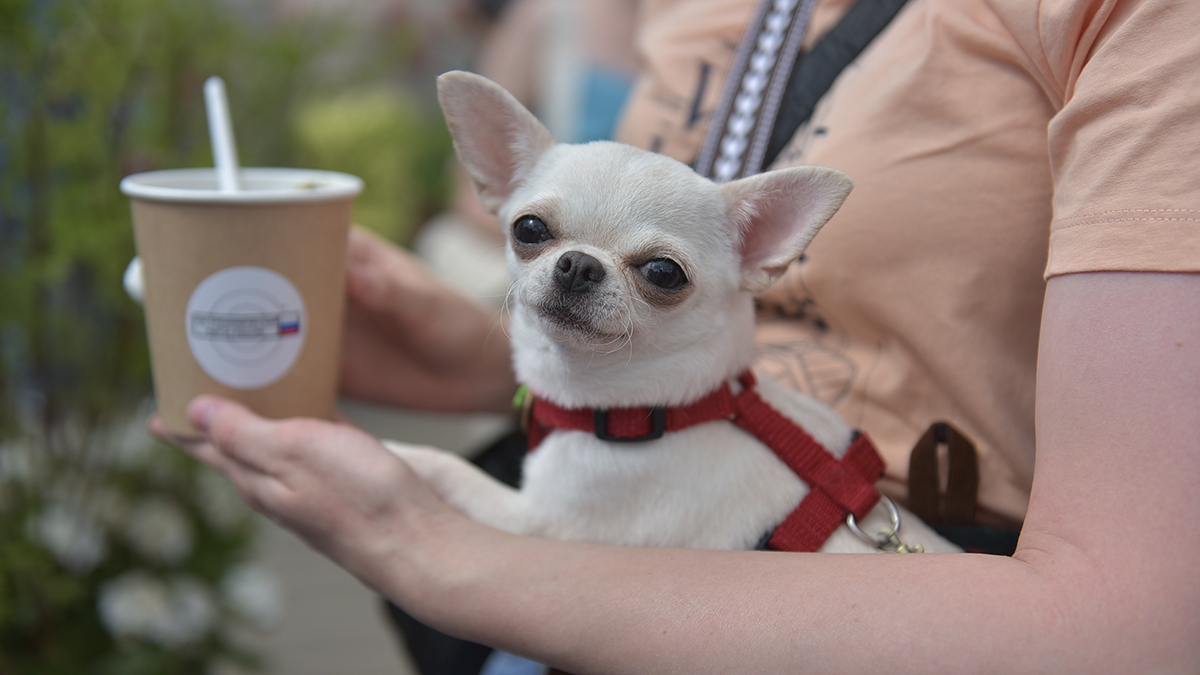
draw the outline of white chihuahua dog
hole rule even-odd
[[[561,144],[503,88],[479,76],[454,71],[439,77],[439,97],[459,156],[481,200],[505,227],[512,284],[510,335],[517,378],[529,388],[524,407],[533,448],[525,460],[521,490],[510,489],[452,453],[390,444],[446,501],[474,520],[514,533],[621,545],[868,552],[882,550],[959,550],[874,491],[883,468],[872,447],[826,405],[751,372],[755,328],[753,295],[771,286],[845,200],[852,182],[838,171],[817,167],[790,168],[718,185],[671,158],[617,143]],[[907,545],[897,537],[902,513]]]

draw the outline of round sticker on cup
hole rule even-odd
[[[236,389],[258,389],[276,382],[290,370],[302,348],[307,325],[304,301],[294,285],[284,276],[272,270],[254,266],[240,266],[221,270],[204,279],[193,292],[188,302],[186,318],[188,343],[196,360],[204,371],[217,382]]]

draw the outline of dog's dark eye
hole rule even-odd
[[[553,238],[547,225],[539,217],[527,215],[519,218],[513,225],[513,236],[518,242],[531,245],[540,244]]]
[[[646,263],[639,268],[645,279],[656,286],[668,290],[679,289],[687,280],[681,267],[673,261],[668,259],[656,259]]]

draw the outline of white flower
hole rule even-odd
[[[205,518],[213,528],[226,533],[242,523],[251,515],[251,511],[241,499],[235,488],[225,477],[213,470],[205,468],[196,476],[196,497],[195,502],[200,508]]]
[[[113,637],[148,637],[154,633],[155,627],[170,620],[170,598],[166,583],[141,570],[127,573],[101,586],[98,592],[97,609],[101,622]]]
[[[105,447],[104,456],[113,466],[122,469],[138,469],[148,466],[151,462],[154,447],[149,443],[139,439],[139,442],[115,442]]]
[[[273,574],[261,565],[251,564],[244,564],[233,568],[221,579],[220,586],[223,599],[237,614],[244,618],[254,627],[260,630],[268,630],[277,626],[282,617],[284,608],[284,596],[281,584]]]
[[[129,542],[139,554],[154,562],[173,564],[181,562],[191,553],[193,544],[193,528],[184,511],[174,502],[163,497],[151,496],[139,500],[132,508],[125,529],[125,534]]]
[[[30,527],[32,538],[51,552],[63,567],[76,573],[86,573],[102,561],[107,553],[107,544],[102,530],[88,517],[60,503],[50,503],[33,521]]]
[[[157,627],[156,640],[162,644],[169,646],[179,645],[193,642],[205,636],[212,627],[217,613],[216,605],[211,594],[206,586],[198,580],[190,577],[176,577],[169,582],[171,617],[169,621]]]
[[[35,475],[35,466],[29,449],[16,442],[0,443],[0,483],[10,480],[19,483],[31,483]]]
[[[168,583],[142,570],[134,570],[103,585],[98,592],[97,610],[103,625],[114,637],[143,639],[168,647],[173,647],[197,641],[207,635],[216,617],[216,606],[207,588],[198,580],[188,577],[174,577]]]

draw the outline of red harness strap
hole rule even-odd
[[[618,442],[649,440],[661,437],[665,433],[716,420],[729,420],[754,436],[768,447],[810,487],[810,492],[776,529],[767,544],[770,549],[786,551],[817,551],[850,513],[861,521],[881,498],[874,484],[883,475],[884,463],[865,434],[858,434],[840,461],[800,427],[770,406],[757,392],[755,375],[748,370],[738,378],[743,390],[734,395],[727,383],[693,404],[675,408],[567,409],[538,398],[533,399],[529,429],[530,452],[554,429],[589,431],[604,439]]]

